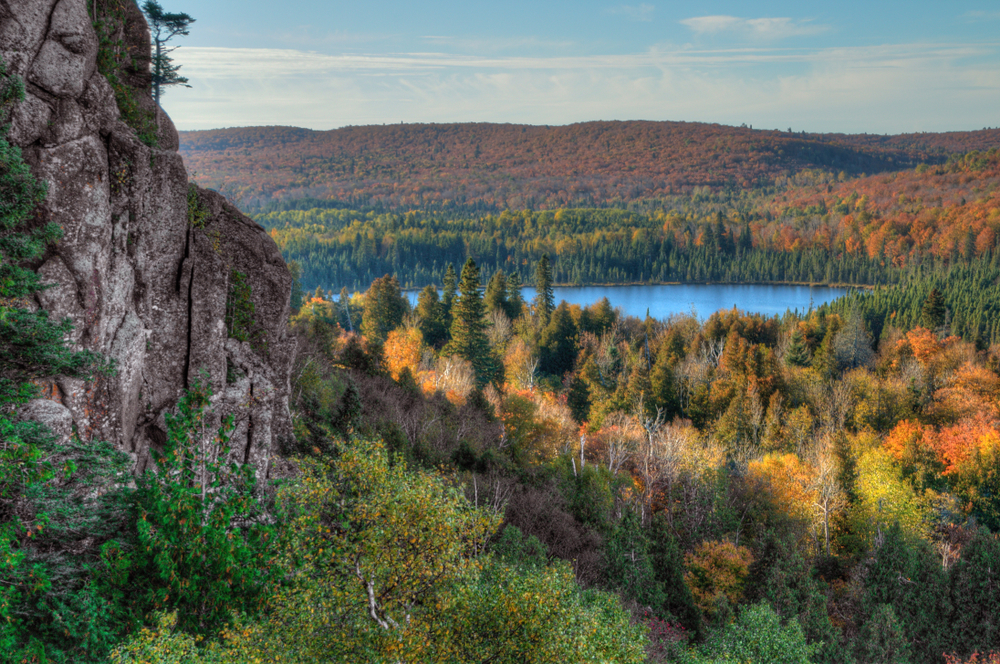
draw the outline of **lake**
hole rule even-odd
[[[740,310],[768,315],[779,315],[790,309],[803,312],[849,293],[849,289],[819,286],[790,285],[694,284],[556,287],[554,291],[556,304],[563,300],[586,307],[606,296],[613,307],[619,307],[628,315],[643,318],[647,312],[655,319],[662,319],[678,313],[695,313],[702,321],[716,311],[736,307]],[[535,288],[523,287],[522,292],[525,301],[530,302],[535,296]],[[418,291],[407,291],[411,304],[416,304]]]

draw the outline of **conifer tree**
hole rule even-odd
[[[437,289],[432,285],[428,285],[418,295],[417,313],[419,320],[418,326],[427,344],[439,348],[447,339],[447,330],[444,324],[444,317],[443,306],[439,299]]]
[[[737,245],[741,254],[751,251],[753,247],[752,242],[752,232],[748,221],[744,221],[738,241]]]
[[[165,12],[157,0],[146,0],[142,6],[142,10],[146,17],[150,28],[153,49],[152,56],[152,79],[154,100],[158,106],[165,87],[178,85],[189,87],[187,78],[179,74],[180,66],[173,63],[173,59],[168,55],[178,47],[167,48],[166,43],[176,36],[185,36],[189,34],[189,26],[196,20],[185,13],[173,13]]]
[[[498,371],[497,363],[490,351],[488,339],[485,333],[486,325],[484,318],[485,308],[479,289],[479,270],[471,256],[466,262],[462,270],[458,296],[452,311],[451,340],[442,351],[447,355],[456,355],[470,362],[475,370],[477,387],[482,387],[495,378]]]
[[[578,424],[582,424],[586,422],[590,419],[591,398],[589,388],[586,381],[577,374],[571,380],[567,394],[567,404],[570,409],[574,419]]]
[[[943,296],[937,288],[933,288],[927,297],[921,309],[921,321],[923,326],[931,330],[935,330],[944,324],[946,313],[946,309]]]
[[[64,485],[81,484],[74,456],[59,446],[47,426],[22,418],[17,409],[39,395],[38,382],[59,375],[86,378],[99,359],[90,352],[72,352],[65,344],[73,326],[69,320],[51,321],[47,312],[32,306],[31,298],[45,288],[36,273],[24,266],[41,257],[47,245],[61,237],[61,228],[54,223],[32,224],[34,210],[46,195],[46,187],[32,175],[18,148],[6,140],[11,108],[25,97],[22,80],[7,76],[4,64],[0,59],[0,643],[5,661],[65,661],[65,650],[88,655],[107,647],[109,628],[103,616],[87,615],[96,599],[89,586],[79,590],[88,571],[76,555],[68,555],[58,540],[66,537],[66,521],[71,522],[73,543],[94,533],[94,523],[83,520],[65,495],[50,496],[42,503],[33,502],[41,495],[52,493],[47,483],[58,473]],[[99,519],[99,528],[113,523],[113,519]],[[49,506],[59,512],[53,519],[46,513]],[[92,445],[96,457],[100,443]]]
[[[577,353],[578,330],[569,311],[569,307],[564,301],[553,313],[548,324],[542,331],[539,342],[540,364],[541,371],[552,375],[561,376],[572,369]]]
[[[552,313],[555,308],[551,268],[548,254],[544,254],[538,262],[536,268],[536,273],[535,277],[537,294],[535,300],[535,306],[537,315],[542,326],[547,325]]]
[[[801,367],[808,366],[809,362],[809,354],[805,339],[798,325],[796,325],[791,337],[789,346],[785,356],[785,361],[788,365]]]
[[[64,343],[73,326],[67,318],[57,322],[49,319],[48,313],[31,307],[31,298],[44,288],[37,274],[23,265],[40,257],[48,244],[59,239],[63,230],[53,222],[30,228],[34,210],[46,194],[46,186],[35,179],[21,155],[20,149],[6,142],[7,124],[0,126],[0,442],[0,501],[10,498],[24,479],[34,475],[28,468],[39,469],[35,446],[45,435],[35,424],[18,420],[14,410],[38,394],[36,380],[58,375],[85,377],[98,358],[86,352],[72,352]],[[5,76],[5,68],[0,61],[0,120],[5,120],[10,108],[24,97],[23,82]]]
[[[458,280],[453,265],[449,263],[443,280],[443,289],[441,301],[444,325],[446,329],[450,330],[452,322],[452,309],[454,305],[457,292],[457,286]]]
[[[369,339],[381,343],[385,341],[388,333],[400,325],[409,307],[408,302],[401,292],[399,284],[395,277],[388,275],[373,281],[364,298],[364,306],[362,322],[362,334]]]
[[[506,316],[508,307],[507,294],[507,278],[503,271],[499,270],[493,274],[487,285],[484,297],[484,304],[487,312],[502,311]]]
[[[507,292],[506,296],[507,304],[507,312],[508,316],[511,320],[515,320],[523,314],[525,305],[521,291],[521,282],[519,274],[516,271],[507,277]]]

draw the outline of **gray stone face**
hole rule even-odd
[[[98,41],[88,16],[85,0],[60,0],[52,12],[45,40],[34,59],[27,80],[59,98],[75,98],[80,96],[96,68]],[[49,3],[37,2],[38,8],[43,8]]]
[[[276,246],[267,233],[216,193],[198,190],[200,205],[209,214],[197,229],[188,224],[188,177],[178,152],[177,132],[170,118],[159,110],[158,148],[146,147],[122,120],[112,89],[96,68],[98,42],[83,0],[0,0],[0,56],[27,81],[28,97],[12,114],[10,139],[21,148],[36,175],[48,182],[48,195],[39,212],[42,218],[60,224],[65,232],[38,270],[52,287],[37,295],[37,303],[57,318],[69,317],[76,326],[70,344],[101,353],[114,362],[114,371],[88,382],[58,377],[25,411],[54,427],[60,437],[75,431],[83,440],[106,439],[133,456],[138,473],[148,464],[150,447],[165,441],[165,415],[195,381],[210,382],[214,395],[213,426],[231,413],[236,419],[230,447],[233,458],[253,464],[264,478],[277,437],[292,435],[287,393],[294,340],[286,334],[291,277]],[[149,90],[149,33],[138,9],[127,2],[123,37],[136,58],[122,75],[142,109],[155,110]],[[254,308],[253,339],[242,342],[229,337],[225,317],[231,274],[244,274]]]

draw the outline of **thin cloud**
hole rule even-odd
[[[294,50],[184,47],[176,54],[194,88],[169,93],[164,104],[180,129],[199,129],[237,125],[290,124],[318,129],[380,123],[481,121],[562,124],[603,118],[700,121],[825,131],[943,131],[990,125],[1000,100],[1000,44],[937,44],[919,43],[868,47],[697,49],[662,46],[641,53],[585,56],[472,56],[442,53],[351,54],[331,55]]]
[[[437,35],[426,35],[419,38],[428,43],[463,51],[468,52],[497,52],[513,50],[541,49],[562,50],[575,46],[575,42],[569,41],[542,40],[536,37],[496,38],[472,38]]]
[[[698,35],[725,33],[734,33],[764,40],[775,40],[798,36],[813,35],[826,31],[826,26],[814,24],[809,20],[798,20],[785,17],[748,19],[725,15],[712,15],[685,19],[679,22]]]
[[[610,14],[623,16],[632,21],[644,22],[648,22],[652,21],[652,15],[656,8],[652,5],[644,3],[635,6],[631,5],[622,5],[606,10]]]

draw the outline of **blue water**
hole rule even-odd
[[[556,304],[563,300],[586,307],[606,296],[613,307],[620,307],[627,316],[644,317],[647,312],[655,319],[662,319],[678,313],[693,313],[702,320],[719,310],[736,307],[743,311],[777,316],[790,309],[804,312],[848,293],[848,289],[818,286],[780,285],[686,284],[673,285],[649,285],[558,287],[554,288]],[[530,302],[535,296],[535,288],[523,287],[522,292],[525,301]],[[418,291],[406,292],[412,304],[416,304]]]

